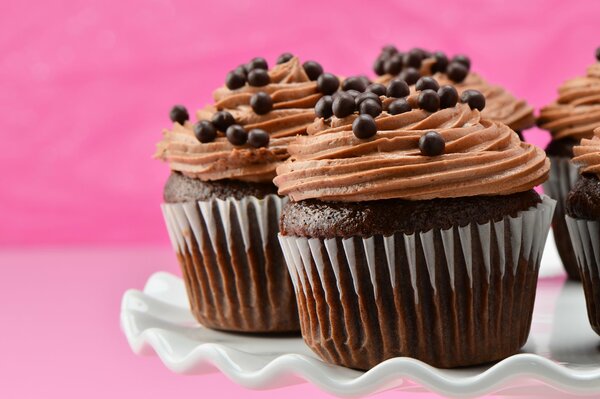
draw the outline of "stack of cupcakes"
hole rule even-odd
[[[325,74],[318,63],[309,60],[302,65],[296,57],[285,53],[271,70],[264,59],[258,57],[227,74],[225,86],[215,91],[215,104],[198,111],[198,123],[192,124],[185,107],[175,106],[171,113],[173,128],[165,131],[155,156],[169,163],[172,172],[165,186],[163,211],[171,239],[181,265],[193,314],[201,324],[215,329],[249,332],[281,332],[298,331],[299,325],[294,293],[277,239],[279,216],[286,199],[278,194],[272,182],[277,166],[288,157],[287,147],[297,134],[304,134],[308,125],[314,121],[315,116],[313,108],[323,92],[330,94],[338,89],[339,81],[334,75]]]
[[[540,128],[547,130],[552,134],[552,139],[545,151],[552,161],[549,180],[544,186],[544,191],[553,198],[557,200],[557,208],[553,223],[553,229],[556,245],[563,264],[570,278],[579,280],[580,276],[575,253],[570,241],[569,234],[565,220],[565,208],[568,194],[577,179],[577,168],[570,162],[573,155],[573,147],[579,144],[581,139],[591,139],[594,129],[600,126],[600,47],[596,51],[596,62],[588,68],[586,76],[567,80],[558,90],[559,97],[551,104],[541,109],[538,121]]]
[[[385,360],[397,356],[409,356],[439,367],[458,367],[494,361],[515,354],[526,341],[530,327],[539,265],[555,202],[539,195],[532,188],[546,180],[550,164],[543,151],[521,140],[508,126],[482,117],[487,100],[479,91],[466,90],[460,95],[455,87],[441,84],[428,76],[411,83],[397,78],[389,81],[384,94],[374,94],[377,86],[357,96],[344,92],[320,100],[315,110],[319,117],[308,130],[309,135],[300,137],[287,148],[292,157],[278,166],[275,184],[291,200],[283,209],[279,237],[296,291],[303,337],[309,346],[327,362],[366,370]],[[415,85],[412,95],[408,82]]]
[[[380,76],[377,82],[386,83],[393,79],[398,77],[406,81],[410,85],[414,85],[421,76],[433,76],[441,85],[450,84],[454,85],[460,94],[467,90],[476,90],[484,94],[487,103],[485,108],[482,112],[483,117],[490,120],[503,123],[507,125],[521,136],[521,132],[535,124],[535,119],[532,108],[523,100],[516,99],[513,95],[503,88],[489,83],[479,75],[470,71],[471,63],[469,57],[462,55],[457,55],[451,58],[441,51],[431,52],[417,48],[412,49],[407,52],[402,52],[393,46],[385,46],[375,61],[373,68],[376,74]]]
[[[172,171],[164,190],[163,214],[181,266],[193,314],[203,326],[227,331],[272,333],[301,331],[306,343],[327,362],[364,370],[395,356],[410,356],[439,367],[460,367],[497,360],[515,354],[528,338],[539,266],[555,203],[532,189],[546,180],[551,165],[542,150],[521,140],[515,131],[529,127],[534,122],[530,106],[470,72],[469,58],[415,50],[403,54],[388,46],[375,64],[380,77],[375,83],[363,75],[341,80],[312,61],[302,63],[290,54],[283,54],[272,69],[259,57],[228,72],[225,85],[214,92],[214,103],[198,111],[193,124],[185,107],[175,106],[170,114],[174,126],[164,132],[155,157],[168,162]]]

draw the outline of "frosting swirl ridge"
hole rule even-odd
[[[579,172],[581,174],[595,174],[600,176],[600,128],[596,128],[594,131],[594,136],[590,139],[583,138],[579,145],[575,146],[573,149],[574,156],[572,162],[580,167]]]
[[[596,127],[600,126],[600,61],[588,67],[586,76],[573,78],[564,82],[558,89],[558,98],[552,103],[542,108],[538,119],[539,125],[542,129],[550,131],[555,140],[569,137],[574,139],[591,138]]]
[[[313,198],[328,201],[354,202],[396,198],[415,200],[483,195],[505,195],[528,190],[546,180],[549,168],[549,161],[542,150],[521,140],[508,126],[482,118],[479,111],[470,109],[465,103],[432,113],[417,109],[399,115],[390,115],[385,112],[376,118],[377,134],[370,139],[362,140],[354,136],[351,125],[357,114],[339,120],[334,116],[329,124],[318,118],[311,128],[311,135],[298,137],[288,148],[291,158],[277,168],[277,176],[274,181],[281,195],[287,195],[295,201]],[[418,148],[419,137],[432,130],[438,132],[446,142],[445,153],[436,157],[423,156]]]

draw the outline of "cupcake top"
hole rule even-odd
[[[571,161],[580,167],[579,172],[581,174],[594,174],[600,176],[600,127],[594,130],[594,136],[590,139],[583,138],[578,146],[573,147],[574,158]]]
[[[386,83],[397,76],[409,82],[412,86],[420,76],[432,76],[441,84],[453,84],[460,93],[466,90],[477,90],[484,94],[487,103],[486,108],[481,112],[484,118],[503,123],[515,130],[520,131],[533,126],[535,122],[533,108],[524,101],[516,98],[502,87],[490,84],[479,75],[470,71],[471,63],[469,58],[463,55],[457,55],[450,59],[442,52],[433,53],[420,49],[413,49],[406,53],[399,52],[394,46],[388,46],[383,48],[374,65],[375,72],[380,76],[377,81],[381,83]]]
[[[586,76],[569,79],[558,88],[558,98],[552,103],[542,108],[539,116],[538,123],[541,128],[550,131],[554,140],[569,138],[577,140],[584,138],[591,138],[596,127],[600,126],[600,47],[596,51],[597,62],[588,67]]]
[[[169,163],[171,169],[190,177],[206,181],[229,179],[250,182],[269,182],[274,178],[276,166],[288,157],[287,146],[297,134],[306,134],[306,129],[315,119],[314,106],[324,93],[330,94],[338,90],[339,80],[333,75],[323,72],[322,66],[312,60],[303,64],[291,54],[283,54],[275,67],[269,70],[266,60],[257,58],[229,72],[224,86],[216,90],[213,95],[215,103],[207,106],[196,113],[199,122],[192,124],[189,120],[189,115],[185,107],[175,106],[171,113],[173,128],[163,130],[163,138],[157,147],[156,157]]]
[[[280,195],[287,195],[294,201],[313,199],[328,201],[356,202],[396,198],[410,200],[425,200],[437,198],[506,195],[529,190],[546,180],[549,169],[549,161],[541,149],[520,140],[517,134],[506,125],[483,118],[481,113],[487,102],[482,93],[472,90],[464,91],[459,98],[456,88],[448,85],[440,87],[434,79],[427,77],[417,81],[418,93],[410,93],[407,83],[398,79],[391,81],[386,90],[395,97],[378,96],[368,92],[355,97],[345,92],[323,97],[316,106],[316,112],[319,117],[308,129],[309,135],[297,138],[289,147],[290,159],[278,167],[274,183],[278,186]]]

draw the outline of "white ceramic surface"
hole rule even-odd
[[[406,393],[398,397],[410,397],[410,392],[427,390],[446,395],[467,397],[493,393],[505,395],[531,395],[561,398],[568,394],[600,397],[600,338],[592,331],[587,318],[581,285],[552,277],[562,273],[553,238],[549,239],[542,261],[541,276],[546,277],[539,282],[531,334],[529,340],[521,353],[492,365],[452,370],[437,369],[410,358],[391,359],[366,372],[325,364],[296,336],[269,337],[224,333],[205,328],[197,324],[190,313],[182,279],[162,271],[151,276],[143,291],[128,290],[122,299],[121,324],[132,350],[138,354],[157,354],[169,369],[178,373],[198,374],[212,372],[218,369],[238,384],[251,388],[269,389],[308,381],[330,393],[341,396],[360,396],[391,389]]]

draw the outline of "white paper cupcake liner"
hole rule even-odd
[[[208,327],[226,330],[250,332],[274,332],[297,331],[299,327],[294,292],[277,239],[279,219],[281,210],[287,199],[274,195],[269,195],[262,199],[250,196],[237,200],[233,198],[183,203],[163,204],[162,208],[171,241],[180,262],[192,310],[199,322]]]
[[[303,336],[310,347],[327,361],[355,368],[367,369],[391,357],[410,356],[440,367],[455,367],[492,361],[515,353],[525,342],[529,331],[539,264],[556,202],[545,195],[541,204],[513,217],[506,217],[501,221],[405,235],[321,239],[278,235],[297,295]]]
[[[565,218],[580,271],[581,279],[583,284],[587,307],[589,320],[593,330],[600,335],[600,222],[573,218],[567,215]]]
[[[566,203],[568,195],[578,178],[578,169],[570,162],[570,158],[560,157],[550,157],[551,163],[551,167],[548,180],[543,185],[544,192],[557,201],[556,210],[552,223],[554,234],[555,243],[565,269],[571,279],[580,280],[577,263],[569,237],[569,233],[565,221],[565,213]]]

